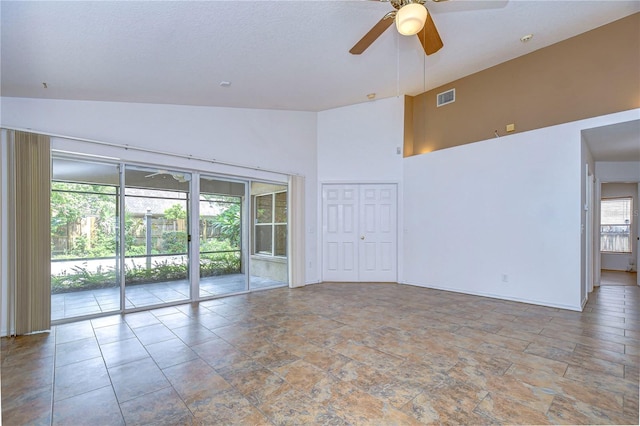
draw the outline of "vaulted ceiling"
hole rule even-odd
[[[1,27],[1,92],[3,96],[134,102],[318,111],[367,101],[367,94],[374,93],[377,99],[404,94],[414,95],[640,11],[640,1],[589,1],[453,0],[426,4],[444,41],[444,49],[426,57],[417,38],[400,36],[392,26],[360,56],[351,55],[348,51],[392,7],[388,2],[368,1],[300,1],[70,1],[4,1],[0,3]],[[521,43],[520,38],[528,33],[535,36],[527,43]],[[231,83],[228,87],[220,86],[223,81]]]

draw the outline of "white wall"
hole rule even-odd
[[[640,182],[640,162],[627,161],[625,162],[608,162],[598,161],[596,164],[596,175],[601,182]]]
[[[398,148],[402,149],[404,138],[404,97],[395,97],[318,112],[318,182],[399,182],[402,178],[402,154],[397,153]]]
[[[632,216],[631,230],[632,252],[628,254],[622,253],[601,253],[601,269],[623,271],[636,270],[636,255],[638,246],[637,241],[637,223],[638,218]],[[632,208],[637,210],[637,205],[638,183],[603,183],[601,187],[601,198],[632,197]]]
[[[572,309],[580,310],[583,297],[585,248],[581,236],[581,228],[584,224],[583,206],[584,170],[580,130],[634,119],[639,114],[639,109],[622,113],[550,127],[407,158],[404,162],[404,283]]]
[[[8,280],[7,258],[8,242],[5,230],[8,226],[6,208],[7,210],[7,170],[8,166],[7,159],[7,132],[1,129],[0,134],[0,227],[0,284],[0,322],[0,336],[8,336],[8,332],[7,317],[8,303],[7,299],[8,295],[8,288],[5,284]]]
[[[54,147],[74,151],[113,156],[126,161],[146,162],[184,168],[258,178],[269,178],[286,181],[286,174],[299,174],[305,176],[306,208],[305,222],[316,223],[317,201],[317,164],[316,159],[317,113],[304,112],[128,103],[10,98],[0,99],[3,114],[1,125],[5,127],[31,129],[35,132],[43,132],[132,146],[208,159],[273,170],[280,173],[268,173],[198,161],[117,149],[86,143],[55,139]],[[305,256],[307,260],[306,282],[317,282],[316,262],[317,256],[315,234],[307,235]]]
[[[581,212],[581,222],[584,226],[581,232],[581,251],[586,254],[581,259],[582,281],[584,284],[581,288],[581,301],[583,307],[586,303],[588,298],[587,295],[590,285],[587,281],[588,279],[593,286],[595,279],[593,264],[594,264],[594,247],[593,240],[594,236],[599,235],[595,232],[594,212],[596,205],[594,195],[595,183],[593,183],[590,199],[587,199],[587,178],[593,182],[595,178],[595,162],[584,137],[581,131],[581,164],[583,168],[583,178],[581,181]],[[587,231],[591,231],[591,244],[588,246],[587,237]],[[589,277],[586,271],[589,270]],[[588,217],[592,217],[589,222]]]

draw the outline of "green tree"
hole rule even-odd
[[[52,182],[51,203],[51,241],[53,258],[80,257],[106,257],[115,255],[116,228],[116,205],[117,199],[115,187],[106,185],[95,185],[58,182]]]
[[[219,234],[221,238],[228,241],[232,247],[237,248],[240,244],[241,228],[240,207],[240,203],[229,204],[224,211],[213,218],[213,227]]]
[[[172,222],[174,232],[178,232],[177,229],[177,221],[187,218],[187,213],[185,209],[179,204],[174,204],[169,208],[164,211],[164,216],[165,220]],[[165,233],[162,235],[164,239],[164,237]]]
[[[186,210],[179,204],[175,204],[168,208],[164,211],[164,215],[165,219],[170,220],[186,219],[187,214]]]
[[[187,252],[187,233],[182,231],[175,231],[171,232],[164,232],[162,236],[162,250],[163,254],[174,254],[183,253]]]
[[[145,222],[144,217],[134,216],[129,212],[125,212],[125,256],[129,256],[142,255],[146,254],[146,242],[143,237],[141,244],[137,235],[144,234]]]

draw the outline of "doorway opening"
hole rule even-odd
[[[610,183],[602,183],[601,188],[599,234],[600,232],[600,286],[612,286],[637,285],[637,258],[638,218],[633,216],[637,205],[638,183],[612,182]]]

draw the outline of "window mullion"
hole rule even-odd
[[[275,257],[275,227],[276,201],[276,197],[274,192],[271,196],[272,198],[272,207],[271,236],[271,255]]]

